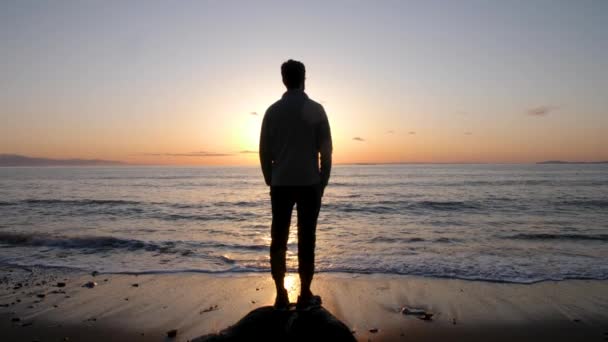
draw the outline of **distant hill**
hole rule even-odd
[[[7,154],[0,154],[0,167],[19,166],[107,166],[124,165],[124,163],[119,161],[92,159],[55,159],[31,157],[21,155]]]
[[[562,161],[556,160],[554,161],[545,161],[537,163],[538,164],[608,164],[608,161],[588,162],[580,162]]]

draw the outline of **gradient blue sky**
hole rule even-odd
[[[608,160],[608,1],[305,1],[0,1],[0,119],[0,152],[59,158],[70,157],[114,159],[138,163],[183,164],[255,164],[256,152],[260,121],[265,109],[283,93],[278,67],[288,57],[303,61],[307,67],[307,93],[325,106],[333,129],[336,162],[531,162],[550,159],[585,160]]]

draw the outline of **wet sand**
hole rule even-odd
[[[194,273],[127,275],[91,274],[58,269],[16,268],[2,267],[0,279],[0,329],[3,341],[166,341],[188,341],[207,334],[217,333],[234,324],[253,309],[272,304],[274,297],[274,287],[268,274],[217,275]],[[349,327],[359,341],[514,341],[608,341],[608,281],[586,280],[573,280],[525,285],[385,275],[318,274],[313,283],[313,290],[323,298],[323,307]],[[431,321],[413,315],[403,315],[400,311],[403,306],[420,309],[433,314]],[[297,276],[291,275],[286,281],[292,301],[297,297]],[[167,332],[174,329],[178,331],[174,338],[168,338]],[[91,288],[82,286],[89,282],[97,283]]]

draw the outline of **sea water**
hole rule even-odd
[[[580,279],[608,279],[608,165],[339,165],[335,166],[323,202],[317,230],[316,270],[321,272],[381,273],[525,283],[547,280]],[[72,268],[105,272],[268,272],[271,215],[269,192],[258,167],[129,167],[86,167],[0,168],[0,264]],[[294,209],[287,257],[289,270],[297,271],[297,221]]]

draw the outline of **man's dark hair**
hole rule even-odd
[[[303,63],[290,59],[283,63],[281,67],[281,72],[284,85],[289,89],[297,88],[303,84],[305,77],[305,67]]]

